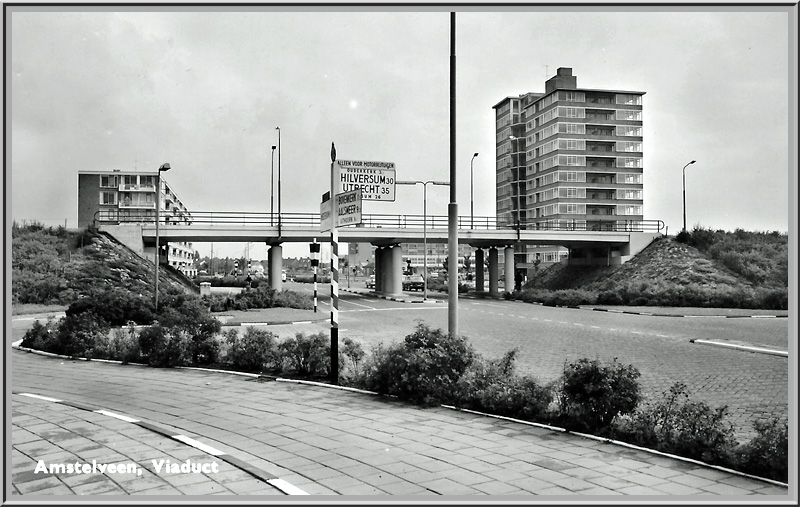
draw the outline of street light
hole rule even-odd
[[[470,194],[471,200],[470,198],[471,206],[471,229],[474,229],[474,212],[473,189],[473,164],[474,158],[480,154],[476,152],[471,158],[470,167]]]
[[[427,278],[428,274],[427,267],[427,223],[426,219],[427,215],[427,184],[448,186],[449,182],[436,181],[428,180],[430,181],[411,180],[403,181],[399,180],[395,182],[398,185],[411,185],[422,184],[424,192],[423,193],[423,300],[427,300]],[[450,262],[457,262],[457,260],[453,261]]]
[[[272,145],[271,160],[271,176],[270,199],[270,225],[273,225],[274,203],[274,161],[276,145]]]
[[[170,167],[170,163],[163,163],[158,170],[156,184],[156,197],[155,201],[156,209],[156,214],[155,219],[156,225],[155,248],[155,272],[154,295],[154,310],[157,315],[158,312],[158,295],[159,291],[158,287],[159,279],[159,268],[160,256],[159,233],[160,212],[161,192],[161,172],[169,171]]]
[[[686,233],[686,200],[685,179],[685,169],[690,165],[695,163],[697,161],[693,160],[684,166],[682,171],[683,175],[683,232]]]
[[[281,235],[281,159],[280,136],[280,127],[276,125],[276,129],[278,132],[278,214],[278,218],[279,238]]]

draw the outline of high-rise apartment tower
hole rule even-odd
[[[646,92],[579,88],[570,68],[559,68],[556,75],[545,82],[545,93],[529,93],[504,99],[494,106],[496,119],[496,212],[498,227],[529,229],[582,230],[635,230],[643,219],[643,172],[642,97]],[[564,247],[536,247],[516,246],[515,258],[517,268],[530,269],[537,260],[542,263],[558,262],[570,255]]]

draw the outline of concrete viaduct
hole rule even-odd
[[[485,249],[488,255],[489,293],[498,294],[500,249],[506,266],[514,264],[514,245],[561,245],[570,249],[570,263],[622,264],[661,235],[662,222],[636,223],[611,230],[594,231],[584,230],[536,230],[521,228],[496,228],[492,217],[459,217],[458,242],[476,248],[475,263],[483,266]],[[318,214],[284,214],[279,217],[267,214],[222,212],[212,213],[193,213],[191,221],[159,225],[159,242],[262,242],[268,245],[268,280],[273,289],[282,290],[282,243],[328,242],[331,234],[320,231]],[[396,296],[402,292],[402,243],[448,243],[447,217],[424,217],[417,215],[365,215],[361,225],[338,228],[339,241],[370,243],[375,246],[375,291],[388,296]],[[157,227],[152,223],[124,223],[99,220],[96,224],[145,258],[153,258]],[[476,290],[483,291],[485,287],[483,270],[476,270]],[[513,269],[505,269],[505,287],[514,287]],[[593,256],[587,252],[603,252],[602,256]]]

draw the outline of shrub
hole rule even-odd
[[[143,298],[127,290],[119,288],[108,288],[101,290],[95,290],[85,297],[71,304],[66,312],[67,316],[75,315],[87,312],[91,312],[105,320],[111,326],[123,326],[132,321],[138,324],[151,324],[153,320],[152,304],[149,298]]]
[[[229,330],[225,336],[225,341],[229,347],[225,359],[227,363],[236,368],[240,368],[246,371],[261,371],[269,365],[275,365],[278,360],[278,355],[276,335],[271,332],[248,326],[243,335],[239,336],[238,331],[234,329]]]
[[[616,358],[608,365],[603,365],[597,360],[590,360],[583,358],[566,366],[561,378],[561,391],[559,395],[560,413],[558,417],[568,429],[595,431],[602,431],[609,427],[616,416],[633,412],[640,400],[640,388],[637,380],[641,373],[631,365],[626,366],[617,362]]]
[[[365,352],[359,343],[349,338],[344,338],[344,346],[342,350],[343,355],[350,360],[351,369],[355,377],[359,377],[361,373],[360,365],[365,356]]]
[[[177,328],[169,328],[159,325],[153,325],[142,330],[139,334],[139,343],[142,356],[149,365],[157,367],[172,367],[185,364],[189,356],[189,340],[184,332]]]
[[[515,376],[514,365],[517,349],[512,349],[500,360],[484,360],[477,356],[467,370],[458,380],[456,386],[457,397],[456,406],[511,417],[530,420],[537,419],[544,415],[552,399],[552,395],[549,389],[540,386],[533,378]]]
[[[295,337],[289,338],[282,342],[278,348],[284,363],[288,363],[291,370],[302,376],[311,376],[318,375],[329,376],[331,372],[330,353],[330,339],[323,333],[313,334],[307,337],[304,333],[297,333]],[[339,364],[341,369],[343,363],[340,353]]]
[[[776,418],[769,421],[756,421],[754,427],[758,435],[746,444],[739,446],[735,452],[737,468],[744,472],[763,477],[788,483],[788,421],[781,423]]]
[[[652,447],[658,450],[714,464],[725,464],[730,462],[732,450],[736,444],[733,426],[725,421],[727,406],[712,408],[702,402],[691,401],[686,385],[678,381],[668,391],[663,393],[663,399],[637,412],[627,421],[620,425],[617,431],[620,437],[637,444]]]
[[[90,359],[94,357],[105,357],[108,338],[109,328],[106,322],[92,312],[85,312],[75,315],[68,315],[61,319],[58,328],[57,338],[59,343],[59,352],[74,358],[83,357]]]
[[[112,331],[112,333],[108,348],[108,354],[109,358],[119,360],[124,364],[141,361],[141,355],[138,337],[135,329],[131,323],[127,329],[123,328],[119,328]]]
[[[364,387],[385,394],[395,395],[400,398],[427,404],[436,404],[453,401],[456,383],[475,357],[475,352],[465,338],[446,334],[440,329],[433,330],[424,324],[419,323],[415,332],[405,337],[404,341],[384,349],[381,344],[373,350],[373,355],[365,365]]]
[[[58,338],[58,327],[51,316],[43,326],[38,320],[34,322],[31,328],[25,333],[21,346],[29,348],[54,353],[61,353],[61,347]]]

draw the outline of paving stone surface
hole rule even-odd
[[[511,421],[439,407],[424,408],[379,396],[289,382],[256,382],[240,376],[191,370],[161,369],[49,358],[14,350],[12,354],[13,377],[12,414],[12,483],[17,494],[146,495],[252,495],[285,494],[271,485],[199,449],[123,420],[45,400],[27,398],[19,393],[31,393],[100,408],[170,429],[235,457],[311,495],[438,495],[455,496],[497,495],[508,498],[539,496],[572,497],[615,495],[710,495],[721,500],[754,495],[760,500],[788,499],[789,490],[768,482],[583,437]],[[128,462],[137,464],[142,474],[34,474],[36,463],[45,456],[49,461]],[[218,461],[219,473],[166,475],[155,470],[152,459]]]

